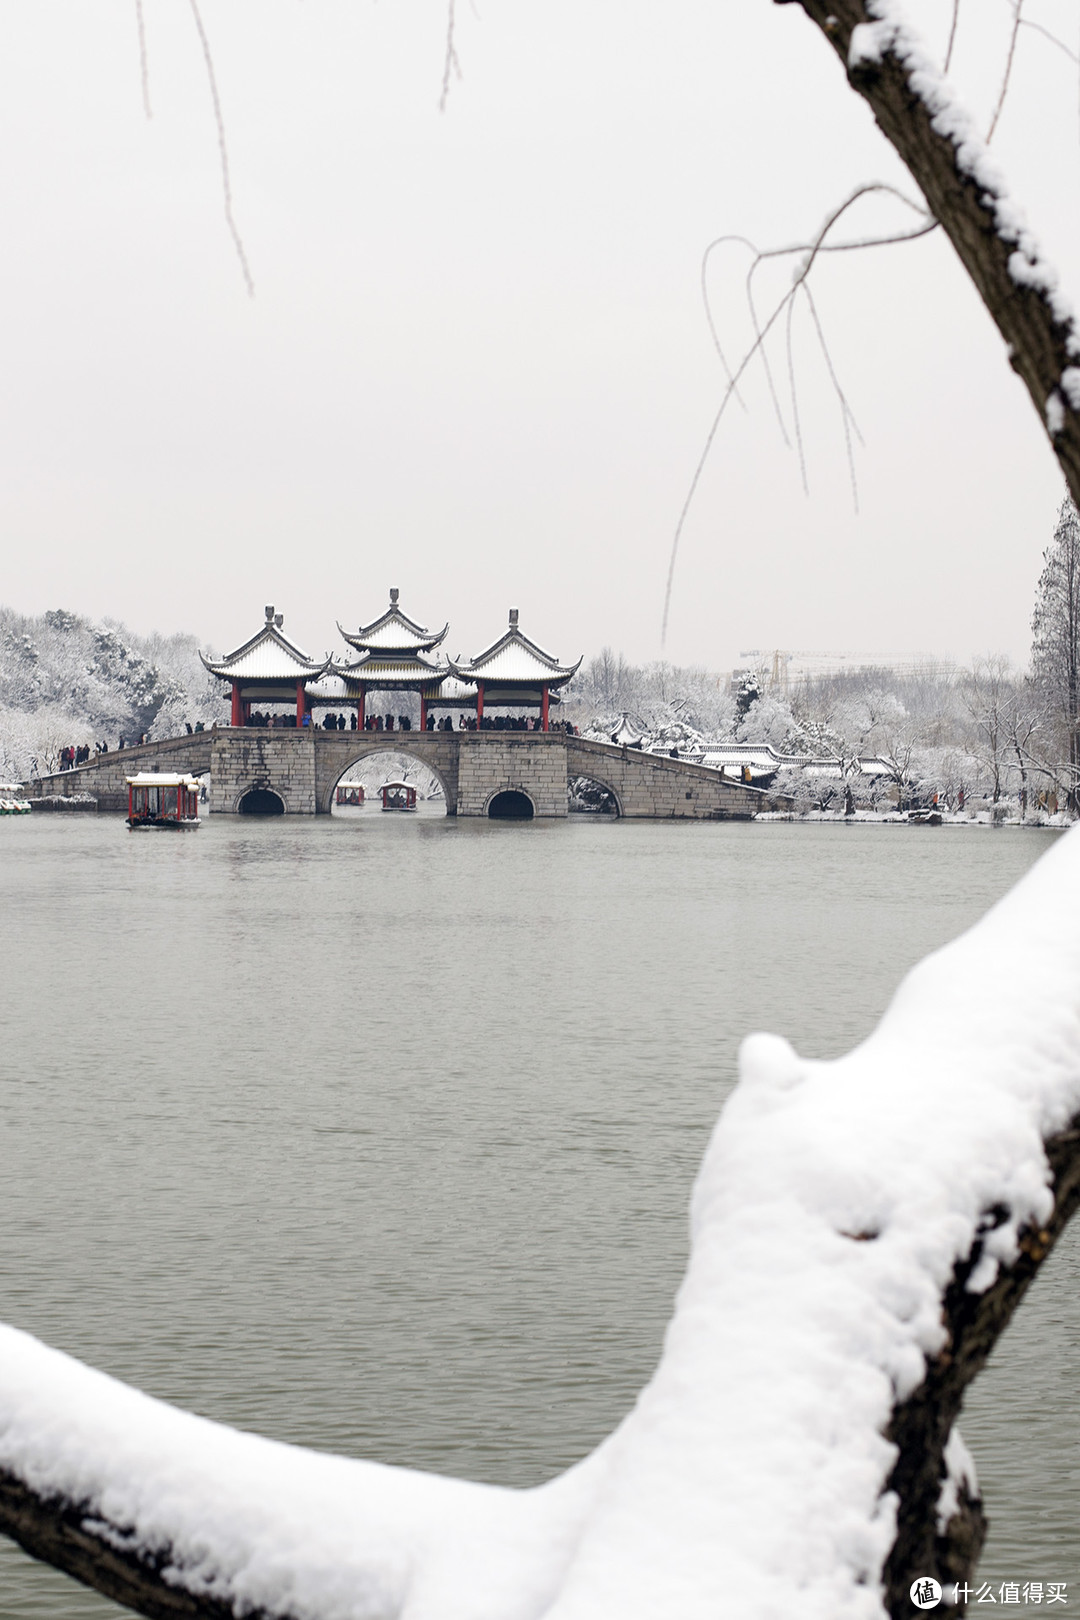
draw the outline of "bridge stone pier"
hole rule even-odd
[[[409,755],[429,767],[442,784],[449,816],[485,817],[498,793],[524,794],[537,817],[566,817],[569,781],[583,776],[609,790],[621,816],[634,819],[748,819],[761,810],[788,804],[703,766],[555,732],[354,732],[218,727],[209,732],[152,743],[101,756],[76,769],[42,777],[34,786],[39,794],[92,793],[103,810],[127,809],[125,777],[143,769],[209,774],[211,813],[237,813],[245,796],[255,789],[276,794],[288,815],[329,814],[337,782],[367,756],[391,753]]]

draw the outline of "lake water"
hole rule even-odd
[[[210,817],[197,834],[130,834],[119,817],[37,816],[0,821],[0,904],[4,921],[0,1112],[0,1317],[154,1394],[227,1422],[307,1445],[509,1484],[537,1483],[585,1454],[618,1422],[653,1367],[683,1265],[689,1189],[746,1031],[775,1029],[812,1057],[839,1054],[868,1032],[906,966],[974,921],[1049,844],[1045,831],[830,825],[592,822],[514,824],[382,816],[266,821]],[[982,1572],[988,1579],[1080,1580],[1080,1243],[1067,1236],[977,1387],[965,1420],[993,1523]],[[0,1541],[0,1617],[84,1620],[124,1613]]]

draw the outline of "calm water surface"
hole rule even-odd
[[[0,892],[6,949],[1,1018],[0,1316],[146,1390],[215,1418],[303,1444],[509,1484],[535,1484],[585,1454],[618,1422],[652,1368],[684,1263],[688,1191],[748,1030],[779,1030],[812,1057],[838,1054],[867,1033],[907,965],[975,920],[1046,849],[1050,833],[889,827],[631,823],[504,824],[386,816],[258,822],[210,817],[197,835],[129,834],[119,817],[38,816],[0,821]],[[1080,1606],[1080,1248],[1070,1238],[1054,1257],[972,1399],[965,1422],[993,1519],[985,1577],[1066,1580]],[[0,1542],[0,1617],[87,1620],[124,1613]]]

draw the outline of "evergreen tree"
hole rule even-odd
[[[1067,767],[1068,807],[1074,815],[1080,808],[1080,518],[1070,498],[1064,499],[1052,543],[1045,552],[1032,621],[1033,639],[1032,659],[1033,677],[1056,724],[1062,766]]]

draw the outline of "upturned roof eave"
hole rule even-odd
[[[393,674],[403,678],[411,677],[428,682],[441,681],[449,672],[446,664],[429,663],[418,653],[409,652],[395,657],[372,653],[351,664],[344,664],[331,660],[333,674],[354,684],[376,680],[380,675]]]
[[[577,673],[582,661],[581,657],[573,666],[548,665],[543,663],[535,673],[520,676],[492,674],[485,673],[484,664],[492,661],[496,651],[502,651],[501,646],[467,664],[458,664],[449,659],[449,671],[461,680],[474,684],[484,682],[509,687],[534,685],[563,686]]]
[[[412,638],[415,649],[429,651],[442,643],[448,633],[449,621],[437,632],[432,632],[425,627],[418,625],[396,608],[391,608],[377,620],[353,633],[345,630],[338,621],[337,628],[343,639],[357,651],[383,651],[396,649],[372,646],[370,641],[380,629],[391,623],[399,624]],[[414,649],[404,641],[400,646],[401,651],[410,651]]]
[[[221,660],[208,660],[201,651],[199,655],[207,671],[221,679],[260,680],[315,679],[325,673],[333,660],[329,654],[322,663],[312,660],[273,624],[265,624],[248,641]],[[296,665],[296,674],[284,673],[280,675],[248,675],[236,671],[236,666],[246,657],[269,640]]]

